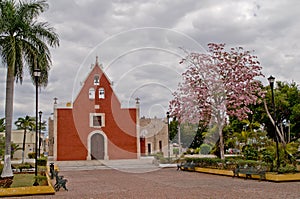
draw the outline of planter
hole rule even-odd
[[[232,178],[233,174],[233,171],[229,170],[216,169],[208,168],[195,167],[195,171],[198,172],[208,173],[213,174],[222,175],[231,176]]]
[[[9,188],[13,182],[13,176],[11,177],[3,177],[5,178],[0,177],[0,187],[7,188]]]
[[[280,174],[268,172],[266,174],[266,181],[279,182],[298,181],[300,181],[300,173],[288,174]],[[195,171],[198,172],[213,174],[220,175],[228,176],[233,177],[233,171],[229,170],[216,169],[208,168],[195,167]],[[258,175],[252,175],[251,178],[254,179],[260,179],[260,176]],[[239,174],[239,177],[241,177],[245,178],[247,176],[244,174]]]
[[[279,182],[297,181],[300,181],[300,173],[288,174],[284,174],[270,173],[266,173],[266,178],[268,181]]]
[[[26,187],[8,188],[0,188],[0,197],[18,196],[35,195],[45,195],[55,194],[55,191],[51,183],[51,181],[47,173],[46,177],[47,176],[48,185],[46,186],[36,186]]]

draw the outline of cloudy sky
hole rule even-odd
[[[148,117],[164,117],[167,110],[168,102],[172,97],[171,93],[175,90],[180,79],[180,75],[185,69],[178,63],[185,54],[184,50],[191,51],[204,52],[209,42],[226,43],[227,47],[241,46],[248,50],[254,50],[263,68],[263,72],[266,78],[271,75],[275,76],[277,80],[300,83],[300,24],[299,17],[300,1],[296,0],[283,1],[279,0],[266,0],[262,1],[240,0],[156,0],[151,1],[141,0],[115,0],[111,1],[99,0],[49,0],[49,10],[41,16],[40,20],[49,22],[56,30],[60,38],[60,47],[52,50],[53,65],[50,74],[48,86],[40,91],[40,108],[43,112],[45,117],[49,117],[53,111],[53,98],[57,97],[59,103],[65,103],[73,100],[80,89],[80,84],[89,72],[97,56],[107,75],[113,83],[113,87],[124,107],[134,106],[134,99],[138,96],[141,100],[141,115]],[[22,85],[16,84],[14,107],[14,118],[23,117],[27,115],[35,116],[35,89],[30,80],[26,78]],[[0,117],[4,117],[6,66],[0,66]],[[263,83],[267,85],[267,80],[263,78]]]

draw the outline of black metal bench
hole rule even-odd
[[[246,178],[244,179],[252,178],[252,175],[259,175],[260,177],[260,181],[264,179],[264,180],[266,179],[265,175],[266,173],[266,169],[259,167],[261,166],[257,167],[251,166],[250,167],[246,166],[242,167],[238,165],[237,168],[236,167],[233,171],[234,174],[233,177],[239,177],[239,174],[245,174],[246,176]]]
[[[55,191],[59,191],[62,186],[66,191],[68,191],[67,186],[66,188],[67,179],[64,179],[64,176],[60,176],[58,175],[58,171],[55,171],[53,172],[56,180],[56,182],[54,186]]]
[[[196,170],[195,169],[195,165],[194,162],[182,162],[179,164],[177,164],[177,170],[192,171]]]
[[[69,190],[66,187],[67,179],[64,179],[64,176],[60,176],[58,175],[58,171],[54,169],[54,163],[50,163],[50,174],[51,174],[50,178],[53,179],[55,175],[56,182],[54,186],[55,191],[59,191],[62,186],[67,192]]]

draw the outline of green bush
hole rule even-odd
[[[187,162],[191,162],[195,163],[195,166],[197,166],[205,168],[209,168],[226,169],[231,170],[237,167],[237,165],[244,167],[245,165],[250,166],[256,167],[261,166],[269,170],[269,166],[267,163],[255,161],[256,160],[245,160],[234,158],[227,159],[223,160],[219,158],[185,158],[186,163]]]
[[[258,160],[258,150],[253,147],[254,146],[247,145],[245,147],[244,145],[242,152],[246,160]]]
[[[28,154],[28,158],[30,159],[34,159],[35,157],[35,152],[31,152],[29,153]]]
[[[284,166],[286,167],[281,167],[278,169],[278,173],[280,174],[291,173],[296,173],[297,172],[297,168],[295,166],[289,165]]]
[[[179,155],[179,148],[173,148],[173,154],[178,155]]]
[[[209,154],[211,150],[211,146],[207,144],[202,144],[200,147],[200,153],[205,155]]]
[[[199,147],[194,150],[194,154],[199,154],[200,152],[200,147]]]
[[[207,168],[223,168],[224,163],[225,165],[225,160],[222,160],[218,158],[186,158],[186,161],[189,162],[194,162],[196,166]]]
[[[42,175],[38,175],[33,178],[41,185],[46,185],[47,183],[47,177]]]
[[[38,166],[38,171],[41,175],[45,176],[47,171],[47,167],[45,166]]]
[[[21,173],[23,169],[30,169],[31,167],[31,165],[27,163],[23,164],[21,164],[16,167],[21,170],[20,171]]]
[[[192,156],[195,152],[195,150],[191,148],[189,148],[188,150],[187,148],[186,154],[191,154]]]
[[[43,157],[39,158],[37,160],[37,165],[42,166],[46,166],[47,164],[47,158]]]

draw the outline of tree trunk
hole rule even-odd
[[[220,156],[223,161],[225,159],[224,150],[224,146],[223,133],[222,131],[223,129],[221,125],[218,125],[219,136],[220,148]]]
[[[24,163],[24,159],[25,149],[26,135],[26,128],[25,126],[23,139],[23,144],[22,151],[23,149],[22,154],[22,165]]]
[[[13,175],[11,167],[11,138],[12,124],[13,106],[14,86],[14,73],[13,68],[9,67],[8,67],[7,71],[6,88],[6,95],[5,114],[5,141],[6,139],[5,146],[5,154],[3,171],[2,172],[1,177],[9,177],[13,176]]]

